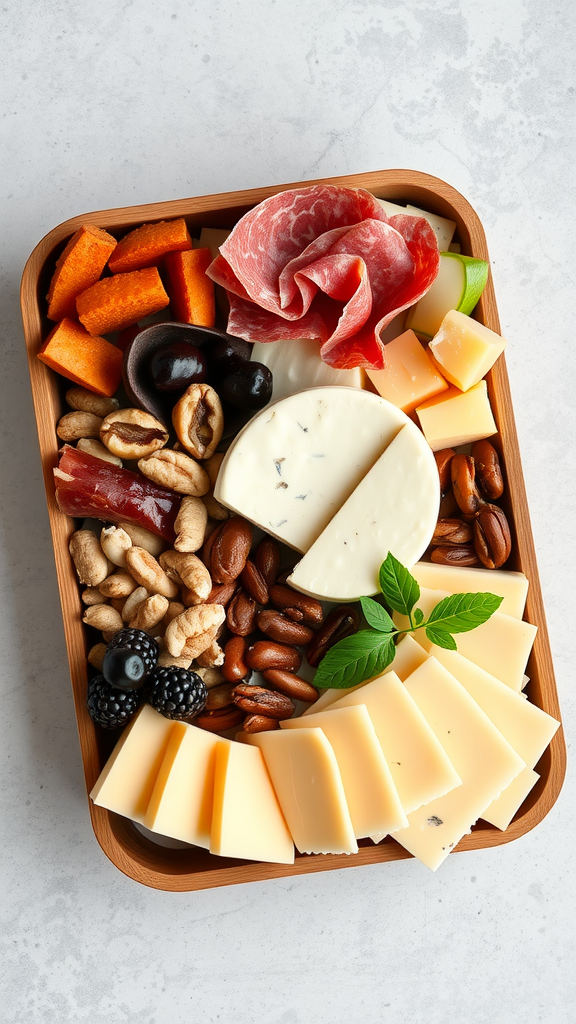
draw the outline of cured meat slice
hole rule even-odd
[[[391,319],[425,294],[439,271],[439,254],[435,234],[424,218],[399,214],[389,219],[376,199],[368,192],[329,185],[318,185],[281,192],[258,205],[238,222],[206,273],[228,291],[230,302],[228,332],[250,341],[270,342],[304,337],[318,339],[323,360],[336,368],[384,368],[384,347],[379,337]]]

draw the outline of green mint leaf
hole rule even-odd
[[[361,597],[360,601],[363,613],[369,625],[374,629],[382,633],[388,633],[393,632],[396,628],[392,619],[386,610],[376,601],[367,597]]]
[[[404,615],[409,615],[420,596],[420,588],[417,582],[403,565],[389,552],[380,569],[379,580],[382,592],[388,604],[396,611]]]
[[[457,646],[455,641],[451,634],[443,630],[434,628],[426,625],[426,634],[429,640],[436,645],[445,649],[452,650],[457,650]]]
[[[468,593],[466,594],[454,594],[440,601],[431,612],[426,624],[444,632],[453,633],[467,632],[486,622],[499,607],[502,602],[503,598],[489,593]]]
[[[414,609],[414,619],[416,626],[420,626],[424,620],[424,612],[419,608]]]
[[[364,630],[337,643],[322,660],[316,672],[313,684],[320,688],[348,688],[382,673],[394,659],[395,648],[391,634],[386,634],[369,630]]]

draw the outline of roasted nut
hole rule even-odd
[[[207,598],[207,603],[215,603],[220,604],[226,607],[238,589],[239,584],[237,580],[227,583],[214,585]]]
[[[185,670],[189,670],[194,659],[186,656],[177,658],[172,655],[165,649],[160,652],[157,663],[157,667],[169,667],[184,668]]]
[[[215,533],[215,538],[210,548],[208,567],[215,583],[226,583],[239,577],[246,563],[252,543],[252,527],[248,522],[240,517],[234,517],[223,524]]]
[[[182,452],[165,448],[138,460],[138,468],[147,478],[160,485],[181,494],[197,497],[206,494],[209,489],[209,479],[207,474],[204,470],[194,459]]]
[[[485,568],[494,569],[500,568],[510,555],[511,547],[511,537],[509,525],[504,512],[498,506],[488,504],[483,507],[474,520],[474,543],[476,552]]]
[[[446,565],[458,565],[466,567],[476,566],[480,563],[474,546],[470,545],[461,545],[459,546],[442,546],[434,548],[430,554],[431,561],[437,564]]]
[[[157,560],[145,549],[133,545],[126,552],[126,567],[138,584],[145,587],[149,593],[158,593],[170,600],[178,596],[179,589],[178,585],[168,577]]]
[[[323,620],[323,611],[320,602],[313,598],[292,590],[289,586],[276,584],[270,588],[270,598],[275,607],[284,612],[287,616],[295,621],[300,621],[310,626],[319,626]]]
[[[451,463],[455,453],[453,449],[447,448],[434,453],[434,456],[438,470],[441,495],[447,493],[451,485]]]
[[[476,481],[483,495],[492,501],[498,498],[502,495],[504,488],[503,478],[498,454],[495,448],[487,439],[474,442],[471,453],[475,463],[476,475]]]
[[[170,580],[186,589],[186,593],[183,597],[183,603],[188,606],[205,602],[212,588],[212,581],[208,570],[202,561],[194,554],[169,550],[160,555],[159,563]]]
[[[163,620],[163,625],[165,629],[172,620],[185,611],[185,607],[183,603],[176,601],[170,601]]]
[[[104,396],[98,395],[80,386],[76,386],[68,390],[65,397],[67,403],[72,409],[94,414],[94,415],[102,418],[119,409],[119,403],[117,399]]]
[[[250,714],[262,715],[280,720],[290,718],[294,711],[294,706],[291,700],[279,692],[271,691],[261,687],[241,683],[236,685],[232,693],[232,698],[235,704]]]
[[[80,583],[96,588],[110,573],[112,566],[101,548],[98,538],[91,530],[82,529],[75,532],[72,536],[69,543],[69,549]]]
[[[217,526],[206,535],[202,549],[201,556],[202,560],[210,571],[211,566],[211,552],[221,529],[223,528],[223,524]]]
[[[315,634],[309,627],[291,620],[278,611],[271,609],[266,609],[259,612],[257,616],[258,628],[273,640],[294,645],[301,645],[309,643],[313,638]]]
[[[262,672],[269,669],[281,669],[296,672],[300,667],[302,659],[300,653],[296,648],[272,641],[257,641],[247,649],[245,656],[246,665],[253,670]]]
[[[203,546],[208,516],[207,510],[204,504],[198,497],[190,496],[185,496],[182,500],[175,524],[176,539],[174,545],[176,550],[182,552],[196,552]]]
[[[82,592],[81,597],[83,604],[87,606],[90,606],[107,603],[108,598],[102,593],[98,587],[88,587]]]
[[[166,549],[167,545],[166,541],[142,527],[131,523],[122,522],[117,525],[124,530],[130,537],[134,546],[143,548],[155,557],[157,557]]]
[[[280,549],[278,544],[273,540],[265,536],[257,546],[254,556],[254,561],[269,588],[276,584],[280,563]]]
[[[110,604],[118,613],[122,615],[123,610],[125,602],[125,598],[110,598]]]
[[[359,625],[358,614],[354,608],[343,605],[332,610],[328,615],[325,621],[315,635],[308,648],[306,656],[309,666],[316,668],[329,649],[339,641],[357,632]]]
[[[315,702],[318,698],[318,692],[315,687],[303,679],[292,673],[276,669],[271,669],[263,672],[264,681],[275,689],[294,700],[299,700],[308,703]]]
[[[201,667],[196,664],[193,669],[200,677],[208,690],[222,684],[225,680],[221,668],[217,667]]]
[[[102,671],[104,656],[106,652],[107,646],[105,643],[98,643],[91,647],[87,655],[87,662],[100,672]]]
[[[173,409],[172,417],[174,428],[181,444],[190,454],[199,459],[208,459],[214,452],[222,437],[224,422],[222,407],[216,391],[206,383],[191,384]]]
[[[472,525],[463,521],[458,519],[445,518],[438,520],[431,542],[434,545],[458,545],[471,543],[473,539],[473,529]]]
[[[246,636],[253,632],[256,626],[257,605],[254,599],[242,589],[239,589],[228,605],[226,613],[226,622],[229,629],[232,633],[241,636]]]
[[[87,607],[82,618],[84,623],[97,629],[104,633],[113,635],[124,627],[124,623],[120,614],[108,604],[101,604]]]
[[[223,673],[225,680],[231,683],[235,683],[247,678],[252,672],[245,661],[245,655],[248,645],[246,640],[241,636],[234,636],[225,644],[224,653]]]
[[[197,663],[200,668],[214,668],[223,666],[224,660],[224,653],[217,640],[213,640],[211,644],[197,657]]]
[[[251,597],[259,604],[267,604],[269,596],[268,587],[262,574],[253,561],[248,558],[240,576],[240,580],[244,588]]]
[[[98,438],[102,422],[101,418],[91,413],[79,411],[73,411],[64,415],[58,422],[56,430],[58,437],[65,442],[69,442],[76,441],[83,438]]]
[[[204,604],[191,607],[171,621],[166,629],[165,636],[166,647],[173,656],[179,657],[184,653],[196,658],[209,646],[215,638],[219,628],[224,622],[226,613],[222,606],[215,604]]]
[[[210,491],[202,497],[202,501],[206,509],[207,514],[210,519],[221,521],[229,519],[231,514],[228,509],[215,499],[213,492]]]
[[[107,557],[115,565],[125,569],[126,563],[126,551],[133,546],[131,538],[122,528],[115,526],[103,528],[100,535],[100,542],[102,549]]]
[[[164,446],[168,440],[168,433],[162,423],[149,413],[137,408],[118,409],[104,418],[100,430],[100,438],[103,443],[113,454],[126,459],[138,459],[151,454]]]
[[[124,622],[130,622],[134,617],[140,605],[149,595],[145,587],[142,586],[138,587],[129,595],[124,603],[121,614]]]
[[[104,598],[110,598],[115,599],[122,598],[126,598],[137,589],[137,584],[133,577],[126,570],[120,569],[109,576],[100,584],[99,589]]]
[[[204,460],[204,467],[208,475],[210,483],[210,488],[212,491],[216,483],[217,478],[225,453],[220,452],[216,452],[211,456]]]
[[[452,490],[451,488],[448,492],[441,497],[439,509],[439,518],[450,518],[458,515],[460,511]]]
[[[482,500],[475,479],[475,464],[472,457],[464,454],[458,454],[453,457],[451,464],[451,474],[454,496],[459,507],[464,514],[474,516],[481,506]]]
[[[219,710],[233,705],[232,693],[234,689],[234,683],[227,682],[214,687],[209,690],[204,710],[208,712]]]
[[[230,706],[209,712],[203,711],[194,718],[194,725],[210,732],[224,732],[236,727],[243,721],[245,714],[240,707],[231,704]]]
[[[121,468],[123,465],[122,459],[112,454],[100,441],[93,438],[82,437],[77,441],[76,448],[81,451],[101,460],[106,461]]]
[[[274,730],[279,728],[279,720],[260,715],[250,715],[245,718],[243,725],[243,731],[248,734]]]
[[[155,629],[163,619],[167,611],[169,603],[167,598],[157,593],[155,593],[146,598],[138,607],[135,616],[129,623],[130,628],[138,629],[155,635]]]

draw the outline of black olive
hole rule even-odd
[[[152,381],[155,387],[162,392],[175,392],[184,390],[193,383],[205,381],[207,370],[206,360],[203,353],[195,346],[185,341],[167,342],[159,346],[153,353],[150,360],[149,370]]]
[[[255,411],[264,407],[270,400],[272,396],[273,378],[270,369],[263,364],[250,361],[239,365],[236,369],[222,380],[219,390],[220,397],[238,409]]]
[[[221,379],[250,359],[252,345],[242,339],[226,335],[215,339],[213,343],[207,348],[207,352],[211,368],[215,377]]]

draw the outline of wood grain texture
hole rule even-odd
[[[58,445],[54,427],[63,411],[57,376],[36,358],[42,342],[52,325],[45,318],[45,295],[57,256],[70,236],[84,223],[95,224],[118,236],[136,224],[184,216],[193,234],[201,227],[231,227],[251,207],[283,189],[321,183],[365,188],[381,198],[410,203],[456,221],[463,253],[489,260],[485,235],[478,217],[466,199],[445,182],[424,173],[408,170],[384,170],[308,182],[294,182],[270,187],[90,213],[75,217],[55,227],[35,248],[26,264],[21,285],[21,304],[36,419],[68,655],[87,792],[92,788],[111,748],[110,742],[93,724],[85,708],[87,682],[86,637],[81,621],[79,589],[67,547],[75,523],[59,511],[55,502],[52,470],[57,462]],[[131,822],[88,802],[95,835],[106,856],[126,875],[146,885],[164,890],[185,891],[408,858],[409,854],[389,837],[377,846],[363,840],[358,855],[297,856],[294,866],[234,861],[216,857],[200,849],[166,849],[144,837]],[[522,570],[531,581],[525,617],[539,628],[528,666],[530,700],[559,720],[558,701],[505,361],[502,356],[488,376],[489,393],[499,432],[494,442],[504,458],[507,477],[507,511],[512,523],[514,546],[509,567]],[[561,789],[567,761],[561,728],[535,769],[542,776],[505,833],[481,821],[454,851],[492,847],[515,840],[536,826],[552,807]],[[491,277],[473,316],[494,331],[501,331]]]

